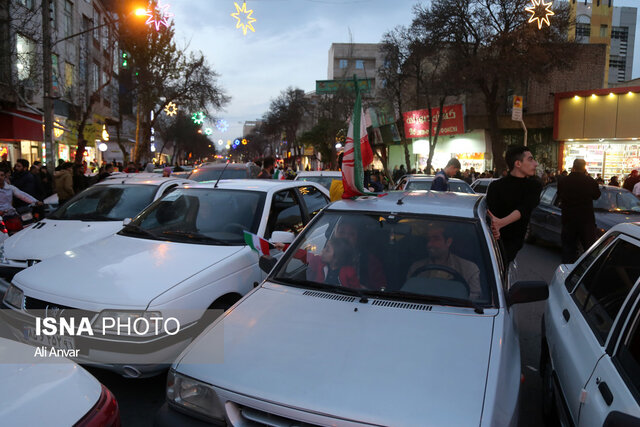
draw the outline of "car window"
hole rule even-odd
[[[134,217],[153,201],[154,196],[157,190],[157,185],[114,184],[112,185],[97,185],[89,188],[76,196],[52,214],[49,218],[63,220],[111,220],[115,221]]]
[[[588,252],[585,256],[569,275],[565,281],[565,286],[568,292],[572,293],[580,279],[594,261],[613,240],[617,237],[618,233],[612,233],[592,250]]]
[[[481,183],[474,185],[473,190],[477,193],[486,194],[487,188],[488,188],[488,184]]]
[[[222,168],[201,168],[193,170],[187,178],[198,182],[211,181],[221,179],[245,179],[249,178],[248,174],[247,169],[228,169],[224,170],[224,174]]]
[[[548,186],[543,192],[540,199],[540,203],[544,204],[551,205],[555,196],[557,191],[557,187],[555,186]]]
[[[310,218],[314,217],[317,213],[329,203],[329,199],[319,190],[315,187],[311,186],[307,186],[303,187],[299,187],[299,191],[306,206]]]
[[[594,209],[597,210],[615,212],[640,212],[640,200],[627,190],[620,189],[614,190],[606,188],[601,188],[601,196],[594,203]]]
[[[617,315],[630,291],[640,276],[640,247],[619,238],[596,261],[578,284],[573,294],[574,299],[582,311],[585,317],[601,344],[604,343]]]
[[[304,286],[316,284],[323,288],[329,287],[354,288],[379,293],[383,297],[405,300],[447,298],[446,305],[472,301],[481,305],[493,304],[495,293],[495,280],[488,245],[478,221],[468,221],[424,215],[399,215],[391,213],[348,213],[323,210],[319,218],[310,225],[287,252],[283,261],[274,273],[274,280],[289,284]]]
[[[304,222],[302,216],[301,208],[293,190],[285,190],[277,193],[273,196],[265,238],[269,239],[274,231],[281,231],[292,232],[297,234],[304,228]]]
[[[408,190],[415,191],[426,190],[430,190],[432,185],[432,180],[417,180],[413,181],[410,181],[406,183],[406,187],[404,189],[408,191]]]
[[[450,182],[448,183],[449,191],[454,192],[465,193],[469,194],[474,192],[473,191],[467,183],[461,182]]]
[[[640,391],[640,313],[636,310],[634,323],[627,336],[620,346],[613,358],[613,360],[621,372],[621,376],[629,387],[635,391],[634,395],[638,396]]]
[[[330,189],[332,181],[335,180],[341,180],[341,178],[340,177],[318,176],[303,176],[298,179],[298,180],[303,181],[315,182],[323,186],[328,189]]]

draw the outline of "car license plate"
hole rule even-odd
[[[52,336],[42,334],[38,336],[34,327],[25,327],[23,331],[25,339],[33,345],[51,347],[57,350],[59,349],[64,350],[75,350],[75,345],[74,338],[65,336],[52,335]]]
[[[30,213],[25,213],[21,215],[22,222],[23,221],[28,221],[32,219],[33,217],[34,216]]]

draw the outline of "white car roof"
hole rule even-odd
[[[169,181],[174,181],[177,183],[191,183],[195,181],[183,178],[163,177],[161,175],[148,173],[142,174],[127,174],[112,176],[94,185],[108,185],[116,183],[121,184],[141,184],[160,185]]]
[[[325,188],[313,182],[289,180],[263,179],[226,179],[224,180],[220,180],[217,186],[221,188],[239,190],[258,191],[265,192],[276,191],[282,189],[292,188],[304,186],[313,186],[319,189],[328,196],[329,193]],[[185,188],[214,188],[216,184],[215,181],[197,182],[193,181]]]
[[[435,176],[408,176],[407,179],[409,181],[433,181],[435,178]],[[450,183],[451,182],[466,182],[462,180],[457,178],[449,178]]]
[[[640,222],[631,222],[627,223],[621,223],[616,225],[609,230],[611,231],[617,231],[631,236],[635,238],[640,240]]]
[[[342,173],[339,171],[302,171],[297,173],[296,180],[300,177],[341,177]]]
[[[408,213],[439,215],[452,217],[471,218],[476,218],[476,207],[484,195],[448,192],[428,191],[409,191],[405,192],[393,191],[382,197],[371,196],[358,198],[354,200],[339,200],[330,205],[325,209],[333,211],[351,211]]]

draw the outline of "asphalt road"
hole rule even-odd
[[[516,313],[520,334],[522,367],[525,378],[521,391],[521,407],[520,426],[539,426],[544,425],[540,414],[541,402],[541,383],[538,370],[540,349],[540,322],[544,307],[544,302],[518,306]],[[90,372],[113,392],[117,399],[120,407],[122,426],[151,426],[156,412],[164,402],[166,374],[147,379],[127,379],[107,371],[89,368]],[[560,251],[550,246],[526,245],[518,256],[518,280],[544,280],[549,282],[560,261]],[[0,325],[0,336],[6,335],[4,325]]]

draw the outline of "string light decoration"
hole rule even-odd
[[[201,125],[204,121],[206,117],[206,115],[202,112],[197,112],[192,114],[192,121],[196,124]]]
[[[173,116],[177,114],[178,109],[175,103],[171,102],[170,103],[166,105],[164,109],[165,113],[169,116]]]
[[[246,138],[243,138],[242,141],[242,145],[247,145],[248,141]]]
[[[151,8],[146,10],[145,14],[148,18],[145,25],[154,25],[156,30],[159,31],[161,26],[169,27],[169,19],[175,15],[168,11],[169,4],[162,5],[159,1],[156,5]]]
[[[211,135],[212,135],[213,131],[211,128],[207,128],[204,130],[204,134],[208,136]]]
[[[550,22],[549,17],[555,15],[555,14],[551,9],[553,2],[545,3],[545,0],[531,0],[532,5],[524,10],[531,14],[531,16],[528,21],[528,23],[532,23],[537,21],[538,29],[541,30],[544,24],[550,27]]]
[[[247,31],[249,28],[252,32],[256,32],[252,24],[258,20],[252,17],[253,10],[246,10],[246,2],[243,2],[242,7],[239,6],[238,3],[234,2],[236,8],[236,12],[231,14],[231,16],[237,19],[236,28],[242,28],[243,33],[246,37]],[[240,16],[241,14],[246,15],[246,22],[243,22],[243,18]]]
[[[229,127],[229,125],[227,121],[223,119],[220,119],[216,121],[215,125],[218,130],[223,133],[227,131]]]

